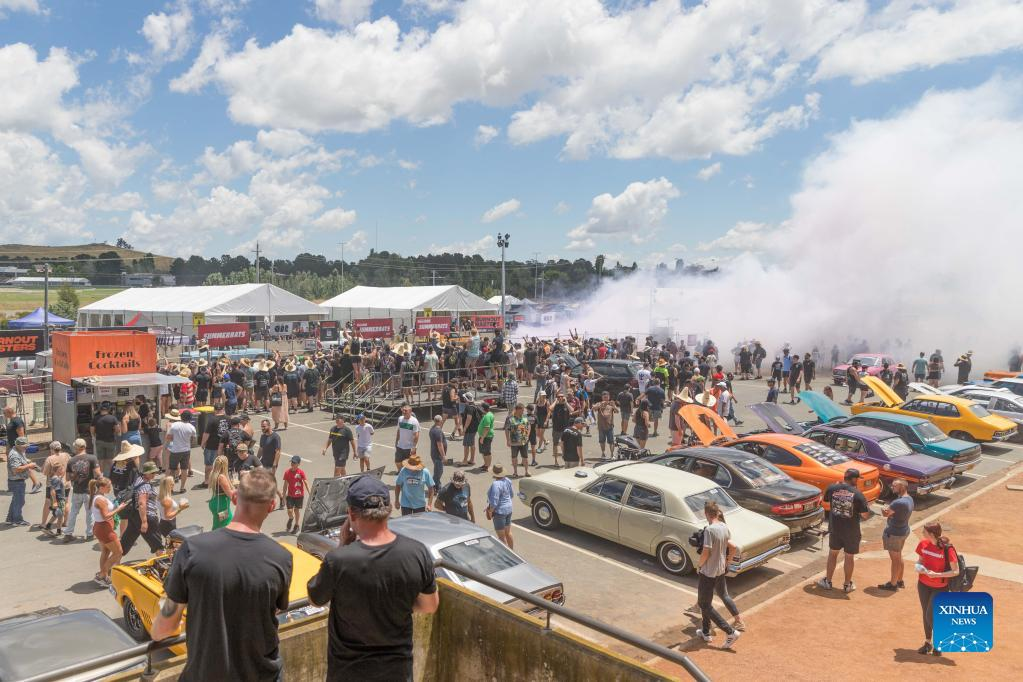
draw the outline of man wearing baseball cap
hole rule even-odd
[[[845,471],[843,482],[830,485],[825,491],[824,501],[830,504],[829,525],[829,553],[827,564],[826,577],[817,581],[817,586],[827,590],[832,589],[832,578],[836,570],[839,551],[844,553],[844,578],[843,591],[849,593],[856,589],[852,579],[855,555],[859,552],[861,537],[860,522],[869,518],[870,513],[867,501],[857,487],[860,472],[854,468],[850,468]]]
[[[373,475],[362,475],[347,489],[348,517],[340,528],[340,545],[325,556],[318,573],[308,583],[309,600],[316,605],[330,604],[328,632],[328,680],[347,679],[412,680],[413,662],[412,651],[413,613],[434,613],[439,603],[432,558],[424,544],[405,536],[397,535],[388,528],[388,518],[392,512],[390,489]]]
[[[573,468],[584,464],[584,458],[582,452],[582,436],[581,432],[585,425],[585,420],[581,417],[576,417],[573,421],[572,425],[565,429],[561,436],[561,443],[563,451],[563,457],[566,468]]]
[[[21,516],[25,500],[25,494],[26,480],[33,469],[38,469],[38,465],[28,459],[26,452],[29,444],[28,438],[19,435],[7,455],[8,488],[12,497],[6,518],[6,523],[10,525],[23,526],[31,525]]]

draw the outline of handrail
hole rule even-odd
[[[434,562],[435,568],[441,568],[497,590],[533,606],[544,609],[546,613],[546,631],[551,629],[550,619],[552,614],[556,615],[680,666],[699,682],[709,682],[709,678],[695,662],[685,655],[618,627],[604,622],[570,608],[552,602],[464,567],[440,559]],[[96,657],[52,671],[21,679],[20,682],[57,682],[68,677],[144,655],[146,656],[146,667],[142,675],[143,680],[154,679],[153,654],[185,642],[186,638],[184,633],[172,638],[141,644],[118,652]],[[287,613],[311,604],[307,597],[289,603]]]

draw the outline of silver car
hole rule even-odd
[[[487,531],[471,522],[442,512],[429,512],[390,519],[389,528],[395,533],[417,540],[425,545],[435,559],[442,559],[558,604],[563,604],[565,599],[563,585],[561,581],[527,562]],[[335,479],[316,479],[313,484],[308,506],[303,517],[302,530],[296,541],[299,548],[321,558],[328,552],[338,546],[340,527],[347,515],[347,488],[360,475],[352,475]],[[494,600],[530,613],[543,611],[507,594],[443,569],[437,569],[437,575]],[[382,468],[364,475],[380,475]]]
[[[972,400],[983,406],[992,413],[1006,418],[1023,427],[1023,396],[1017,394],[1006,388],[997,388],[973,385],[942,386],[940,390],[947,394]]]

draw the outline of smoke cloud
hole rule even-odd
[[[871,351],[888,350],[906,364],[919,352],[941,348],[948,365],[965,350],[975,350],[975,377],[985,368],[1004,368],[1010,348],[1020,339],[1023,308],[1018,301],[1021,282],[1017,260],[1021,251],[1023,208],[1023,80],[997,77],[974,89],[927,92],[916,104],[885,119],[857,121],[830,140],[829,149],[807,162],[799,191],[791,197],[791,217],[779,226],[743,222],[723,237],[697,247],[705,251],[731,250],[737,253],[715,277],[668,276],[650,271],[604,285],[581,308],[570,325],[593,335],[635,333],[666,326],[684,334],[709,334],[724,350],[743,339],[759,338],[771,353],[787,342],[799,353],[818,345],[824,357],[835,342],[846,356],[854,339],[866,339]]]

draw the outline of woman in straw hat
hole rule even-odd
[[[139,476],[139,458],[145,453],[142,447],[126,441],[121,441],[119,453],[113,458],[109,476],[115,496],[119,496],[124,492],[131,489]]]
[[[279,376],[275,384],[271,387],[269,395],[269,401],[271,413],[271,417],[273,421],[275,430],[280,428],[287,429],[289,417],[289,393],[287,384],[283,376]]]

